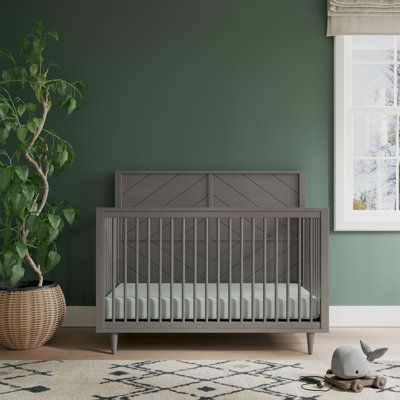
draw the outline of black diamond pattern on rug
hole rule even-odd
[[[197,389],[204,391],[205,392],[214,391],[215,389],[211,387],[205,386]]]
[[[325,392],[308,392],[301,387],[300,376],[322,374],[329,366],[329,362],[313,361],[221,360],[171,360],[167,361],[153,360],[129,361],[6,361],[0,362],[0,400],[56,400],[61,399],[94,400],[184,400],[189,399],[208,400],[269,399],[292,400],[334,400],[344,397],[342,392],[336,389]],[[400,362],[381,362],[376,363],[376,372],[387,377],[388,381],[387,386],[381,389],[364,388],[362,395],[347,393],[345,399],[379,400],[384,399],[400,399]]]
[[[28,392],[38,394],[50,390],[49,388],[41,385],[33,386],[30,385],[24,386],[15,383],[16,380],[20,381],[22,377],[30,378],[36,376],[51,376],[51,371],[39,369],[38,367],[44,365],[48,361],[28,361],[8,362],[4,362],[0,363],[0,397],[2,398],[7,394],[18,392]],[[3,377],[3,372],[7,376]]]

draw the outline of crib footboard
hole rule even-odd
[[[140,209],[98,208],[97,213],[97,332],[131,332],[319,332],[328,330],[328,213],[326,209],[250,209],[156,208]]]

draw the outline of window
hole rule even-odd
[[[399,142],[400,94],[400,36],[335,36],[335,230],[400,230],[399,179],[399,163],[400,159]]]

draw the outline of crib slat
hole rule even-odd
[[[221,241],[220,222],[220,218],[217,218],[217,277],[216,298],[216,303],[217,319],[218,323],[220,320],[220,309],[219,305],[220,295],[220,267]]]
[[[279,276],[278,272],[279,266],[279,239],[278,232],[279,234],[278,228],[279,224],[279,220],[276,216],[275,221],[275,294],[275,320],[277,323],[278,319],[278,284]]]
[[[182,320],[184,323],[185,319],[185,279],[186,259],[185,261],[186,251],[185,249],[186,243],[185,244],[186,239],[186,223],[185,218],[182,218],[182,301]]]
[[[289,291],[290,287],[290,218],[287,218],[287,267],[286,276],[287,280],[286,283],[286,320],[289,321],[290,319],[290,295]]]
[[[116,275],[117,253],[117,218],[113,218],[112,233],[112,255],[113,253],[112,260],[112,322],[115,322],[115,293]]]
[[[301,281],[302,255],[302,227],[303,221],[301,217],[298,220],[298,321],[301,322]]]
[[[232,218],[229,218],[228,223],[228,246],[229,250],[228,267],[229,268],[228,275],[228,319],[230,323],[231,321],[231,295],[232,275]]]
[[[318,300],[319,296],[319,279],[318,281],[319,275],[319,248],[320,250],[319,243],[319,220],[317,217],[315,220],[315,243],[316,259],[315,278],[315,295]]]
[[[311,303],[314,285],[314,270],[315,254],[314,247],[315,249],[314,234],[314,218],[310,218],[310,256],[311,260],[310,273],[310,313],[311,316],[311,307],[312,307]]]
[[[317,277],[318,289],[318,300],[320,304],[321,285],[320,277],[321,275],[321,220],[322,219],[318,218],[318,225],[317,223],[318,231],[317,235],[318,243],[318,247],[317,245],[318,251],[318,266],[317,273],[318,279]]]
[[[147,322],[150,322],[150,282],[151,276],[150,278],[151,266],[151,219],[147,217]]]
[[[208,284],[209,276],[208,278],[209,258],[209,219],[207,216],[205,219],[205,267],[206,271],[205,284],[205,321],[208,322]]]
[[[108,295],[109,287],[109,271],[110,267],[109,258],[109,247],[110,247],[108,242],[109,234],[109,226],[108,219],[105,219],[104,223],[105,235],[103,243],[104,249],[105,271],[104,269],[105,289],[105,295]]]
[[[170,285],[170,321],[173,322],[173,293],[174,273],[174,219],[175,218],[171,217],[170,224],[170,236],[171,234],[170,243],[171,247],[170,252],[171,274],[170,279],[171,280]]]
[[[318,295],[318,300],[320,303],[320,296],[321,284],[320,280],[321,258],[321,252],[320,254],[321,248],[321,222],[320,218],[318,218],[317,223],[317,246],[318,252],[317,257],[318,263],[317,275]]]
[[[267,272],[267,218],[264,217],[263,220],[263,318],[264,322],[266,322],[267,316],[267,301],[266,294]]]
[[[137,217],[135,222],[136,234],[136,254],[135,271],[136,275],[135,284],[135,317],[137,323],[139,321],[138,312],[138,290],[139,284],[138,286],[139,276],[139,218]]]
[[[120,218],[117,218],[116,223],[116,254],[117,259],[116,266],[116,283],[118,286],[121,281],[121,254],[121,250],[120,246],[121,242],[121,234],[120,230],[121,226],[121,222]]]
[[[243,256],[244,258],[243,249],[243,217],[241,217],[240,220],[240,321],[243,322]]]
[[[163,218],[159,218],[159,275],[158,294],[158,298],[159,318],[160,323],[162,320],[162,291],[161,293],[162,285],[162,255],[163,251],[162,230],[163,226],[162,219]]]
[[[311,277],[312,283],[311,288],[312,286],[311,297],[311,303],[312,301],[312,296],[314,295],[315,291],[315,283],[316,257],[316,250],[315,233],[316,229],[315,228],[315,218],[312,218],[312,236],[311,238],[313,249],[312,255],[313,259],[313,265]]]
[[[128,240],[127,225],[128,225],[127,218],[124,218],[124,322],[128,321],[127,320],[127,271],[128,267],[127,260],[127,238]]]
[[[311,218],[310,221],[310,230],[308,235],[310,244],[309,252],[310,250],[309,278],[309,298],[310,322],[314,321],[313,320],[313,318],[312,311],[313,311],[312,304],[313,279],[314,261],[314,252],[313,245],[314,247],[313,238],[313,234],[314,230],[313,223],[313,218]]]
[[[314,249],[314,253],[313,251],[314,256],[314,260],[313,277],[313,293],[312,293],[315,297],[317,288],[316,282],[316,278],[317,272],[316,274],[317,268],[317,244],[316,235],[317,229],[316,222],[316,218],[314,218],[313,221],[313,240],[314,246],[313,244]]]
[[[194,274],[193,295],[193,320],[196,321],[197,319],[196,310],[197,312],[196,305],[196,296],[197,276],[197,244],[198,246],[197,239],[197,218],[194,218]]]
[[[251,294],[252,298],[251,307],[251,316],[253,323],[255,320],[255,219],[254,216],[251,220],[252,224],[251,236],[252,246],[252,281]]]

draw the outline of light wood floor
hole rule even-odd
[[[39,349],[24,351],[7,350],[0,346],[0,360],[23,359],[172,359],[284,359],[300,360],[304,359],[329,360],[334,349],[341,345],[357,345],[360,338],[364,340],[373,348],[385,346],[390,348],[385,356],[386,360],[400,360],[400,328],[336,328],[325,334],[315,334],[314,355],[310,356],[306,354],[306,334],[123,334],[119,335],[119,351],[114,357],[110,352],[109,335],[101,334],[96,334],[94,328],[62,328],[49,343]]]

